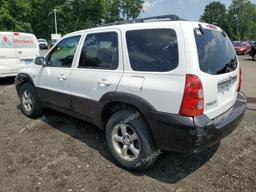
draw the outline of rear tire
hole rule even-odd
[[[156,150],[152,137],[150,133],[147,125],[143,118],[138,112],[130,110],[121,110],[111,116],[107,123],[105,131],[105,135],[108,147],[110,151],[114,158],[120,166],[128,170],[136,171],[140,171],[148,169],[156,160],[160,152]]]
[[[29,117],[34,118],[36,118],[42,115],[42,112],[41,103],[36,91],[33,86],[29,83],[26,83],[21,87],[20,96],[21,109],[23,113],[24,114]]]
[[[254,54],[253,59],[255,62],[256,60],[256,54]]]

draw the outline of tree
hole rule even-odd
[[[31,1],[29,0],[14,0],[10,1],[8,0],[1,0],[0,3],[1,7],[0,8],[0,26],[1,30],[7,30],[25,32],[32,32],[32,30],[31,25],[29,21],[30,19],[30,15],[32,11]]]
[[[231,5],[229,8],[229,13],[228,17],[231,22],[232,32],[234,35],[234,39],[236,39],[241,40],[256,39],[256,35],[255,31],[256,25],[256,5],[254,4],[249,0],[233,0]]]
[[[51,33],[55,33],[54,25],[53,9],[57,9],[58,33],[65,34],[74,31],[89,28],[105,22],[112,22],[127,19],[132,19],[138,17],[142,9],[143,0],[50,0],[0,0],[0,27],[2,31],[12,31],[31,32],[35,33],[38,38],[44,38],[49,39]]]
[[[255,40],[256,38],[255,27],[256,29],[256,5],[254,4],[249,0],[232,0],[232,2],[228,10],[226,10],[225,5],[219,2],[213,2],[206,6],[206,7],[203,14],[200,19],[200,21],[216,24],[217,25],[224,29],[228,34],[231,39],[236,40]]]
[[[206,6],[203,14],[200,19],[200,21],[214,24],[222,28],[226,29],[227,33],[228,32],[230,31],[229,26],[227,20],[227,10],[225,6],[225,5],[220,2],[216,1],[217,2],[212,2],[208,5]]]
[[[123,19],[134,19],[138,17],[141,12],[142,8],[142,6],[144,2],[143,0],[122,0],[121,3],[122,16],[125,18]]]

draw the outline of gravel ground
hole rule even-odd
[[[43,117],[36,120],[29,119],[20,112],[19,100],[14,88],[12,79],[1,79],[0,86],[0,191],[9,192],[48,192],[62,191],[73,192],[86,191],[90,192],[99,191],[105,192],[120,191],[145,191],[149,192],[166,191],[182,192],[199,191],[255,191],[256,185],[256,105],[250,103],[243,121],[237,130],[223,140],[221,144],[199,154],[188,155],[166,152],[162,153],[159,159],[151,169],[142,173],[135,173],[126,171],[116,166],[106,146],[104,134],[93,126],[71,117],[52,111],[47,111]],[[247,59],[249,56],[240,58],[244,73],[244,90],[252,100],[256,97],[256,82],[256,63]]]

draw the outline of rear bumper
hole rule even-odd
[[[43,44],[39,44],[40,49],[48,49],[48,45]]]
[[[236,103],[229,110],[218,117],[214,119],[209,119],[206,115],[202,115],[194,118],[190,117],[186,117],[178,115],[156,112],[145,112],[146,119],[151,127],[156,146],[160,149],[164,150],[180,152],[189,153],[194,153],[202,151],[206,149],[219,142],[223,138],[229,134],[236,129],[242,119],[246,109],[246,97],[241,93],[239,93],[237,99]]]
[[[236,51],[237,56],[238,55],[242,55],[246,54],[246,51]]]

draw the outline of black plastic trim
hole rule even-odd
[[[15,78],[15,85],[18,96],[20,96],[20,90],[22,86],[25,82],[31,83],[34,88],[36,89],[36,87],[33,80],[32,79],[30,75],[23,73],[19,73]]]
[[[157,112],[146,112],[146,117],[151,127],[155,142],[158,148],[165,150],[172,151],[189,153],[193,153],[202,151],[219,142],[223,138],[235,130],[241,121],[243,117],[246,110],[246,106],[247,102],[246,97],[241,93],[239,93],[237,99],[236,103],[227,111],[214,119],[210,119],[205,115],[198,116],[193,118],[191,117],[185,117],[178,115],[169,114]]]
[[[214,119],[210,119],[205,115],[194,117],[188,117],[172,114],[160,112],[155,109],[152,105],[142,98],[132,94],[121,92],[110,92],[102,96],[102,97],[99,101],[95,101],[88,99],[47,90],[43,89],[39,89],[40,96],[42,97],[43,105],[44,107],[53,109],[88,122],[95,125],[99,128],[104,129],[102,118],[106,106],[113,103],[120,103],[132,105],[140,111],[147,122],[149,126],[157,148],[164,150],[189,153],[194,152],[199,152],[213,145],[218,142],[224,137],[233,131],[239,124],[246,110],[246,97],[241,93],[239,93],[235,104],[226,112]]]
[[[144,99],[140,97],[129,93],[121,92],[109,92],[102,96],[101,100],[100,98],[100,104],[101,102],[104,106],[109,103],[114,102],[121,102],[136,106],[138,108],[142,110],[158,111],[149,103],[149,102]]]
[[[71,97],[70,95],[59,92],[46,89],[42,88],[38,88],[38,93],[42,103],[46,103],[51,104],[58,107],[64,108],[68,110],[70,110],[72,109],[71,104]]]

